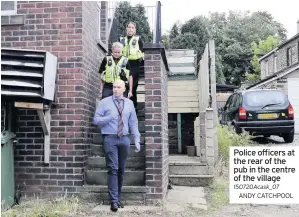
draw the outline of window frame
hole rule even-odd
[[[14,9],[12,10],[2,10],[2,6],[1,9],[1,16],[4,16],[17,15],[17,1],[12,1],[10,2],[14,2]]]
[[[268,58],[265,62],[265,77],[269,76],[270,72],[269,74],[269,63]]]
[[[274,68],[273,66],[274,70],[274,73],[278,72],[277,71],[277,56],[275,53],[274,58],[274,62],[273,60],[274,64]]]
[[[291,66],[292,64],[293,66],[293,61],[292,63],[293,59],[293,52],[292,48],[294,47],[288,47],[287,50],[287,67]]]
[[[97,38],[100,42],[101,40],[101,2],[97,1],[97,13],[98,11],[97,16],[98,16],[97,21],[98,23],[97,28],[98,26],[97,33]]]

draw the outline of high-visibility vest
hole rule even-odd
[[[120,39],[120,43],[122,43],[124,47],[123,48],[122,52],[123,56],[125,56],[130,60],[135,60],[140,59],[144,57],[144,55],[141,51],[139,47],[139,42],[138,44],[139,38],[139,36],[132,36],[132,37],[129,43],[127,37],[121,37]]]
[[[105,71],[102,74],[101,79],[106,83],[113,83],[117,80],[121,79],[120,74],[122,69],[124,70],[127,81],[124,82],[127,83],[129,82],[129,70],[126,69],[127,59],[126,57],[122,56],[116,65],[115,62],[112,56],[107,56],[107,63],[105,67]]]

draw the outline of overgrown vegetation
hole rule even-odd
[[[251,146],[256,145],[251,136],[246,132],[239,135],[234,132],[229,126],[218,125],[217,130],[218,138],[219,160],[215,168],[215,179],[213,183],[209,187],[208,191],[210,192],[209,195],[210,205],[211,203],[210,209],[214,210],[229,203],[229,195],[228,191],[229,185],[229,175],[228,171],[229,163],[229,153],[230,147],[235,146]]]
[[[246,132],[243,133],[239,135],[237,134],[231,129],[227,126],[218,125],[217,129],[218,135],[218,145],[220,158],[224,161],[225,166],[228,166],[229,156],[229,150],[231,146],[251,146],[256,144],[255,142],[251,140],[252,137]]]
[[[6,210],[1,210],[1,216],[4,217],[59,217],[72,216],[76,216],[77,211],[80,206],[80,201],[78,198],[74,197],[60,197],[62,198],[57,198],[52,200],[40,199],[35,199],[28,201],[24,201],[19,205],[15,206],[11,209],[4,211]]]
[[[225,205],[229,203],[228,191],[227,190],[229,186],[228,184],[228,180],[223,178],[224,177],[218,177],[215,181],[210,187],[212,191],[211,198],[212,204],[211,208],[213,209],[217,209],[217,208]]]

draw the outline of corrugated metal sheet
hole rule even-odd
[[[57,63],[57,57],[50,53],[45,51],[26,50],[10,49],[1,49],[1,95],[5,97],[26,97],[39,99],[39,101],[46,100],[54,101],[54,96],[56,83]]]

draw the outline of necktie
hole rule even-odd
[[[121,116],[122,112],[121,100],[117,100],[117,106],[118,104],[117,108],[119,112],[118,121],[118,130],[117,132],[119,138],[120,136],[120,139],[123,135],[123,127],[122,114]]]

